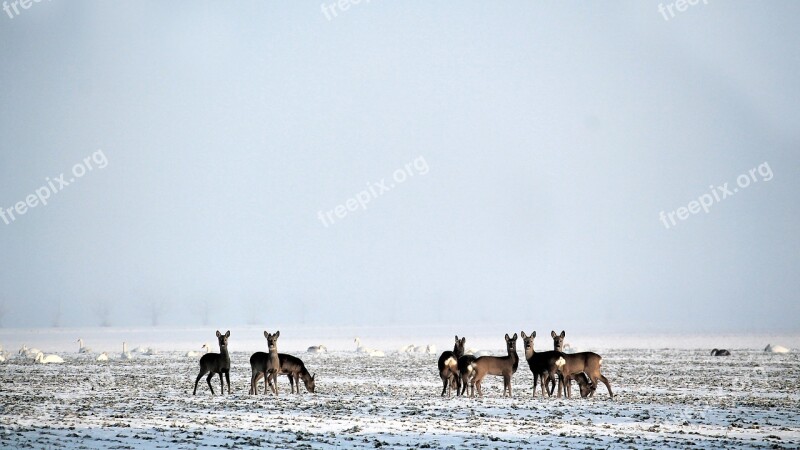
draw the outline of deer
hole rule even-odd
[[[265,389],[264,395],[267,395],[268,386],[271,386],[272,390],[276,397],[278,396],[277,377],[280,370],[280,361],[277,349],[277,341],[280,335],[280,331],[276,331],[274,335],[265,330],[264,335],[267,340],[269,353],[259,352],[254,353],[250,358],[251,372],[251,385],[250,394],[257,394],[257,389],[256,382],[262,376],[266,377],[264,383]]]
[[[228,339],[230,335],[229,329],[223,336],[218,329],[216,332],[220,348],[220,353],[207,353],[201,357],[199,362],[200,366],[200,371],[196,379],[193,395],[196,395],[198,383],[202,376],[208,373],[206,380],[213,396],[214,391],[210,381],[214,374],[219,374],[221,386],[221,395],[224,395],[223,374],[225,375],[229,394],[231,393],[229,373],[231,361],[228,351]]]
[[[465,355],[458,358],[457,363],[458,376],[460,380],[461,388],[460,392],[457,391],[457,396],[464,395],[468,386],[470,387],[470,397],[474,396],[475,385],[473,379],[473,368],[472,363],[478,358],[471,354]]]
[[[560,398],[563,385],[566,398],[571,398],[571,383],[572,377],[580,373],[585,373],[588,378],[596,388],[598,379],[606,385],[610,397],[613,398],[613,393],[608,380],[601,372],[602,361],[602,357],[596,353],[592,352],[580,352],[572,354],[564,354],[565,363],[559,369],[560,379],[558,396]],[[563,345],[563,340],[566,332],[562,330],[561,334],[557,335],[554,330],[550,332],[554,340],[554,347],[558,352]],[[594,395],[594,391],[591,391],[590,397]]]
[[[581,372],[573,376],[575,380],[578,384],[580,389],[580,394],[582,398],[592,395],[596,389],[596,385],[591,382],[585,373]]]
[[[535,397],[537,381],[541,384],[542,398],[547,393],[548,396],[552,396],[560,365],[564,364],[563,353],[556,351],[535,352],[534,345],[534,340],[536,336],[536,330],[529,335],[521,331],[525,349],[525,357],[533,376],[533,397]],[[549,383],[550,387],[549,392],[545,387]]]
[[[516,348],[517,334],[515,333],[512,338],[506,333],[505,338],[508,355],[503,357],[487,356],[478,357],[470,364],[473,372],[472,379],[479,396],[482,397],[482,380],[487,375],[502,376],[504,384],[503,396],[505,397],[507,391],[509,397],[512,397],[511,380],[512,376],[516,371],[518,367],[519,359]]]
[[[302,380],[308,392],[315,393],[315,375],[310,374],[306,368],[302,360],[289,354],[278,353],[280,365],[280,370],[279,375],[286,375],[289,379],[292,393],[300,394],[299,383]],[[263,371],[256,374],[256,381],[255,385],[257,390],[257,383],[264,375]],[[267,353],[259,352],[257,354],[263,355],[265,359],[269,357]],[[257,394],[258,392],[252,392],[252,384],[250,394]]]
[[[444,351],[440,356],[438,362],[438,366],[440,377],[443,383],[443,388],[441,396],[444,396],[446,392],[450,395],[455,384],[457,396],[461,387],[461,378],[459,374],[457,363],[459,358],[464,355],[464,347],[466,339],[460,338],[455,334],[455,342],[453,351]]]

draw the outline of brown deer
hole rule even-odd
[[[592,352],[582,352],[573,354],[564,354],[565,364],[559,368],[560,379],[558,396],[561,396],[562,386],[567,398],[571,398],[571,381],[576,374],[585,373],[596,389],[598,379],[606,385],[609,393],[609,396],[613,398],[613,393],[608,380],[601,372],[602,361],[602,357],[596,353]],[[554,345],[557,350],[563,346],[563,340],[565,336],[563,329],[560,335],[556,335],[555,331],[551,331],[551,335],[554,340]],[[594,391],[592,391],[590,396],[594,396]]]
[[[591,382],[584,372],[582,372],[575,375],[574,376],[575,381],[578,383],[580,390],[581,397],[584,398],[593,394],[596,389],[596,385]]]
[[[230,370],[230,358],[227,347],[230,334],[229,330],[223,335],[217,329],[216,334],[220,348],[220,353],[207,353],[201,357],[199,362],[200,366],[200,371],[196,379],[193,395],[196,395],[198,383],[202,376],[208,373],[207,382],[213,396],[214,394],[213,388],[210,381],[214,374],[219,374],[221,386],[221,395],[224,395],[223,375],[224,373],[227,383],[229,395],[231,393],[229,376]]]
[[[310,374],[306,368],[302,360],[289,354],[278,353],[280,365],[280,370],[279,375],[287,375],[290,383],[292,393],[300,394],[299,383],[302,380],[308,392],[315,393],[315,375]],[[258,381],[264,376],[264,372],[259,372],[256,377],[256,390]],[[258,352],[261,355],[260,358],[269,358],[268,353]],[[258,392],[252,392],[252,384],[250,394],[258,394]]]
[[[264,331],[264,335],[267,340],[268,344],[269,353],[259,352],[254,353],[250,358],[251,372],[251,385],[250,394],[257,394],[256,382],[260,378],[259,374],[265,377],[265,390],[264,394],[267,395],[268,385],[272,387],[273,393],[278,397],[277,378],[280,368],[280,362],[277,347],[277,341],[281,332],[277,331],[272,335],[268,331]]]
[[[455,385],[457,396],[461,387],[461,378],[459,375],[457,363],[459,358],[464,355],[464,347],[466,339],[460,338],[456,335],[453,351],[444,351],[441,355],[438,361],[438,366],[440,377],[443,383],[442,397],[447,392],[449,397]]]
[[[534,345],[534,340],[536,336],[535,330],[528,336],[522,330],[521,335],[523,339],[525,350],[525,357],[533,376],[533,396],[535,396],[537,382],[541,383],[542,398],[546,394],[551,397],[555,386],[555,382],[558,377],[558,369],[565,361],[561,352],[555,351],[535,352]],[[549,382],[550,387],[549,391],[546,391],[546,386]]]
[[[470,354],[468,355],[464,355],[458,358],[457,362],[458,376],[460,380],[461,388],[457,393],[458,396],[464,395],[468,385],[470,388],[470,392],[469,396],[473,398],[474,394],[475,386],[473,378],[473,368],[472,363],[478,358],[471,354]]]
[[[482,397],[482,380],[487,375],[502,376],[504,384],[503,396],[505,396],[507,391],[509,397],[512,397],[511,380],[512,376],[516,371],[518,367],[519,359],[516,348],[517,334],[515,333],[512,338],[506,333],[505,338],[508,355],[504,357],[484,356],[478,358],[470,364],[473,371],[472,380],[479,395]]]

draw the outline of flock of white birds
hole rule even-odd
[[[32,360],[36,363],[44,364],[57,363],[63,363],[65,359],[55,354],[46,354],[37,348],[28,348],[24,343],[17,353],[16,358]],[[159,352],[153,347],[138,347],[128,352],[127,343],[122,342],[122,352],[114,359],[133,360],[134,354],[145,355],[155,355]],[[413,344],[409,344],[398,349],[398,353],[436,354],[436,345],[430,344],[417,346]],[[353,341],[356,345],[356,352],[370,357],[385,357],[385,352],[381,350],[367,347],[362,345],[360,338],[356,337]],[[789,353],[790,349],[780,345],[768,344],[763,351],[770,353]],[[185,357],[196,357],[212,351],[210,344],[206,343],[201,347],[201,351],[189,351],[185,353]],[[92,349],[84,345],[83,338],[76,341],[79,345],[78,354],[93,355]],[[307,353],[327,353],[328,349],[324,344],[308,347]],[[467,349],[464,354],[471,354],[477,357],[491,355],[492,353],[485,350]],[[98,361],[108,361],[113,358],[107,352],[103,352],[94,358]],[[4,362],[11,357],[3,348],[0,343],[0,363]]]

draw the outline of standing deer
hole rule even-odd
[[[305,366],[302,360],[291,355],[278,353],[280,365],[280,370],[279,375],[286,375],[289,379],[292,393],[300,394],[299,385],[300,380],[302,380],[308,392],[315,393],[315,374],[311,375]],[[263,372],[258,372],[255,385],[257,390],[257,382],[264,376]],[[260,352],[256,353],[265,359],[269,357],[267,353]],[[256,394],[259,392],[252,392],[252,384],[250,394]]]
[[[541,383],[542,398],[546,393],[551,397],[555,386],[555,381],[558,377],[558,368],[565,363],[562,352],[554,351],[548,351],[536,353],[534,349],[534,340],[537,331],[533,331],[530,336],[526,335],[523,330],[521,334],[525,348],[525,357],[533,376],[533,396],[535,396],[537,382]],[[546,391],[546,386],[549,381],[550,387],[549,392]]]
[[[267,340],[269,353],[259,352],[254,353],[250,358],[251,372],[251,385],[250,394],[257,394],[256,381],[261,378],[259,375],[266,377],[264,382],[265,390],[264,394],[267,395],[268,386],[272,386],[273,393],[278,397],[277,377],[280,370],[280,361],[277,349],[277,341],[281,332],[277,331],[272,335],[268,331],[264,331],[264,335]]]
[[[508,355],[503,357],[487,356],[480,357],[470,364],[473,369],[473,373],[472,378],[479,395],[482,397],[482,380],[487,375],[502,376],[504,384],[503,397],[507,392],[510,398],[512,395],[511,382],[511,378],[518,368],[519,359],[516,348],[517,334],[515,333],[512,338],[506,333],[505,338]]]
[[[207,382],[213,396],[214,394],[213,388],[210,381],[214,374],[219,374],[221,386],[221,395],[224,395],[223,375],[224,373],[227,383],[229,395],[231,393],[229,373],[230,373],[230,358],[227,347],[230,334],[229,330],[223,335],[217,329],[216,334],[220,348],[220,353],[208,353],[202,356],[199,362],[200,366],[200,371],[196,379],[193,395],[196,395],[198,383],[202,376],[208,373]]]
[[[473,378],[473,368],[472,363],[478,358],[471,354],[460,356],[457,361],[458,376],[460,379],[461,388],[460,392],[457,392],[457,395],[464,395],[468,385],[470,388],[470,392],[469,396],[473,398],[474,394],[475,386]]]
[[[608,380],[601,372],[602,361],[602,357],[596,353],[592,352],[580,352],[572,354],[564,354],[565,364],[559,368],[560,378],[558,397],[561,397],[562,385],[567,398],[571,398],[571,383],[572,377],[582,372],[584,372],[596,389],[598,379],[606,385],[609,393],[609,396],[613,398],[613,393]],[[557,335],[554,330],[550,332],[554,340],[554,345],[557,350],[563,345],[563,340],[566,332],[562,330],[561,334]],[[590,393],[590,397],[594,395],[594,390]]]
[[[449,397],[453,387],[455,384],[457,396],[461,387],[461,378],[459,375],[457,363],[459,358],[464,355],[464,347],[466,339],[460,338],[456,335],[453,351],[444,351],[441,355],[438,361],[438,366],[440,377],[443,383],[442,397],[447,392]]]

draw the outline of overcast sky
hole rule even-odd
[[[363,1],[344,10],[321,1],[175,2],[70,1],[35,2],[27,9],[0,11],[0,203],[0,294],[3,327],[162,325],[293,323],[310,325],[505,324],[511,329],[598,331],[699,331],[798,330],[800,281],[800,155],[800,2],[712,1],[661,13],[658,2],[491,2]]]

